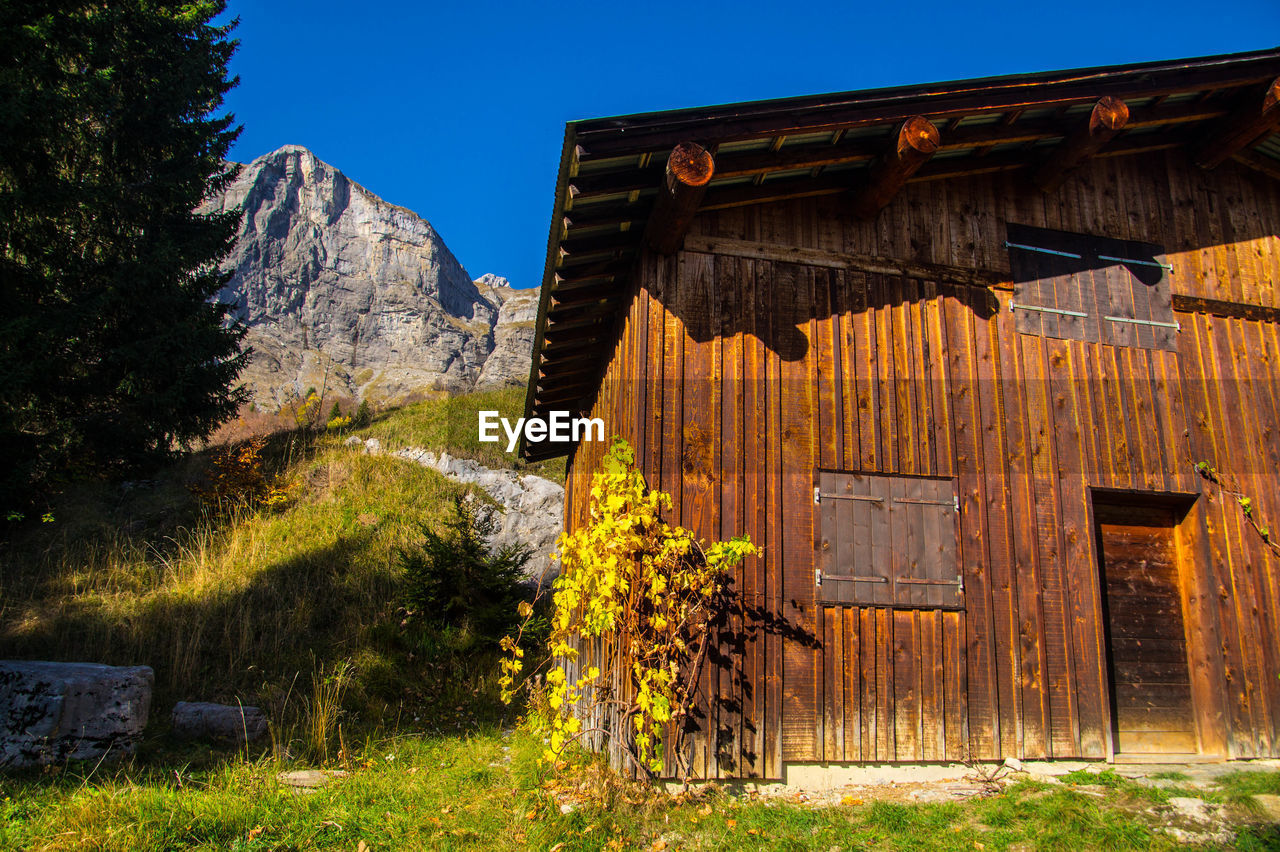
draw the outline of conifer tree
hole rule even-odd
[[[196,213],[200,203],[234,179],[234,168],[224,161],[238,130],[231,115],[217,115],[225,94],[238,81],[228,78],[228,64],[237,44],[228,36],[235,23],[214,24],[225,2],[7,0],[0,4],[0,302],[0,510],[9,509],[67,478],[129,470],[163,457],[186,442],[206,436],[244,400],[244,390],[231,387],[243,366],[242,330],[214,298],[227,279],[216,267],[233,245],[240,213]]]

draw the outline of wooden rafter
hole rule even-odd
[[[714,180],[761,176],[777,172],[869,163],[883,151],[883,143],[861,139],[791,147],[776,152],[754,151],[717,155]],[[1030,120],[1015,118],[1022,110],[1013,110],[1004,114],[1006,123],[957,128],[942,135],[939,152],[981,149],[1016,143],[1032,144],[1067,137],[1074,127],[1059,120],[1044,118]],[[661,170],[628,168],[625,172],[598,172],[571,180],[575,201],[612,197],[654,187]],[[1203,104],[1185,103],[1132,109],[1125,130],[1186,125],[1223,118],[1229,111],[1217,101]],[[635,202],[605,201],[572,210],[566,216],[572,227],[591,227],[597,224],[618,224],[647,216],[649,201],[646,195]]]
[[[912,116],[902,123],[895,134],[893,146],[876,161],[871,168],[866,185],[856,193],[852,205],[855,215],[864,218],[873,217],[890,202],[911,176],[931,158],[940,146],[940,133],[935,125],[924,116]]]
[[[678,250],[704,196],[708,185],[715,172],[715,162],[712,153],[698,143],[686,141],[676,145],[668,158],[666,169],[645,230],[644,239],[649,248],[659,254],[668,255]]]
[[[552,301],[549,307],[549,311],[555,311],[610,301],[617,301],[613,291],[608,288],[602,287],[598,288],[582,288],[574,290],[560,291],[552,291]]]
[[[1127,125],[1130,115],[1129,109],[1123,100],[1112,96],[1103,96],[1094,106],[1087,121],[1083,123],[1055,149],[1037,171],[1033,179],[1035,184],[1045,192],[1055,191],[1062,184],[1069,172],[1089,158],[1095,155]]]
[[[636,247],[635,235],[629,232],[615,231],[592,236],[572,237],[560,242],[558,268],[564,268],[608,260],[618,260],[634,251]]]
[[[615,227],[646,218],[650,210],[650,205],[643,200],[635,202],[625,201],[608,202],[588,205],[574,209],[564,215],[564,224],[567,229],[584,229],[606,227]]]
[[[1237,153],[1233,156],[1233,160],[1273,179],[1280,180],[1280,161],[1268,156],[1262,155],[1250,150],[1245,150]]]
[[[585,286],[596,286],[602,282],[608,282],[625,273],[629,265],[626,261],[609,259],[588,265],[580,265],[573,268],[559,271],[554,275],[553,282],[555,291],[575,289]]]
[[[1261,98],[1251,97],[1247,103],[1211,131],[1194,155],[1194,160],[1201,168],[1212,169],[1243,150],[1263,136],[1280,127],[1280,78],[1276,78],[1267,87]]]

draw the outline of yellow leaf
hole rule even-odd
[[[709,803],[703,805],[698,811],[698,815],[705,817],[710,816],[713,809]]]

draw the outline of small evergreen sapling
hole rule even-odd
[[[372,422],[372,415],[368,400],[362,400],[357,409],[352,422],[356,428],[360,428],[367,427]]]
[[[493,551],[485,540],[493,532],[494,522],[491,517],[478,514],[472,502],[463,497],[455,497],[453,515],[439,532],[429,524],[421,525],[422,543],[414,550],[400,550],[399,559],[406,575],[406,597],[409,608],[429,627],[454,632],[454,650],[463,651],[493,648],[521,619],[516,609],[528,594],[523,585],[523,568],[531,556],[531,549],[524,545],[507,544]]]

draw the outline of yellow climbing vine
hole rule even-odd
[[[663,733],[669,724],[678,729],[690,706],[708,647],[707,628],[725,609],[728,570],[757,550],[746,535],[708,544],[697,540],[691,531],[665,522],[660,514],[672,505],[669,494],[647,488],[627,442],[615,437],[591,483],[588,522],[556,542],[561,571],[553,585],[546,696],[552,713],[549,747],[544,757],[554,762],[569,743],[591,733],[610,739],[648,773],[660,773],[663,763]],[[501,686],[504,700],[511,701],[523,668],[522,628],[515,638],[504,637]],[[525,603],[520,610],[528,622],[534,610]]]

